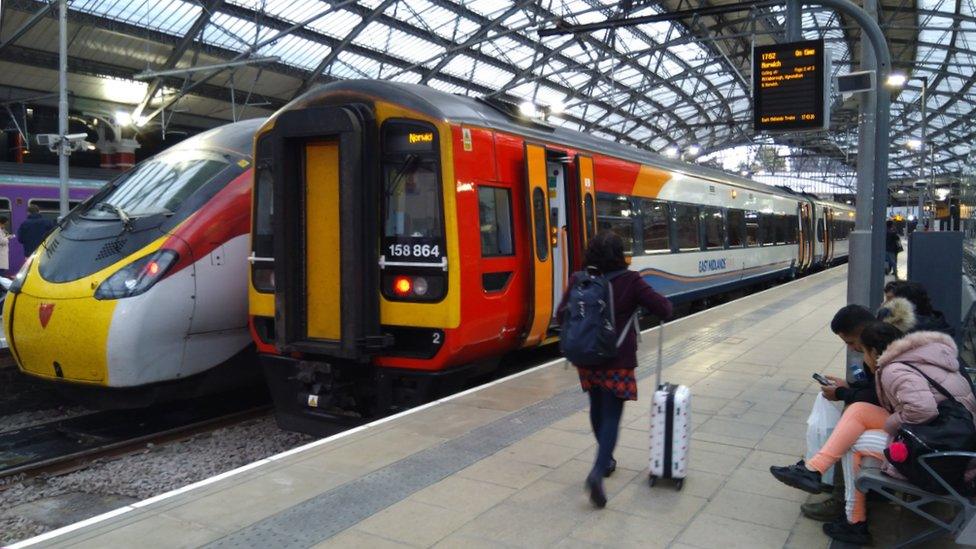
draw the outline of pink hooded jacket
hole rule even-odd
[[[885,422],[884,429],[890,436],[895,434],[902,423],[917,424],[928,422],[938,415],[937,404],[946,398],[926,380],[907,364],[912,364],[944,388],[971,413],[976,421],[976,399],[968,382],[959,371],[958,354],[957,348],[952,338],[940,332],[914,332],[890,344],[879,359],[876,375],[878,396],[881,406],[892,413]],[[882,470],[891,475],[894,470],[887,462]],[[967,480],[974,477],[976,470],[971,466],[967,474]]]

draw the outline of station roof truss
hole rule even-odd
[[[205,125],[269,114],[312,86],[338,79],[375,78],[426,84],[444,91],[552,107],[550,123],[658,152],[695,151],[695,156],[739,146],[775,143],[793,146],[796,158],[827,157],[834,163],[815,162],[825,175],[850,172],[857,155],[857,100],[835,98],[830,132],[773,136],[754,134],[751,127],[751,47],[785,40],[785,8],[770,2],[751,2],[747,8],[727,0],[363,0],[69,0],[69,84],[75,105],[92,110],[126,109],[150,131],[177,118]],[[909,76],[907,86],[893,96],[891,178],[905,180],[959,174],[973,163],[976,48],[976,0],[881,0],[879,19],[891,47],[895,70]],[[0,102],[51,93],[57,82],[57,20],[54,5],[42,0],[3,0],[0,15]],[[834,76],[858,69],[860,32],[854,23],[830,9],[803,7],[803,38],[824,38],[832,50]],[[538,29],[656,14],[655,22],[585,33],[539,38]],[[922,127],[927,129],[928,154],[906,148],[922,137]],[[921,118],[921,78],[927,78],[927,120]],[[209,65],[213,70],[179,71]]]

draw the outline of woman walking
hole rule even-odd
[[[620,236],[609,230],[604,230],[591,239],[586,250],[585,259],[587,270],[599,272],[611,281],[615,325],[618,337],[625,329],[629,331],[622,341],[615,358],[595,366],[577,367],[582,389],[589,394],[591,427],[598,444],[598,449],[594,465],[586,479],[586,484],[592,503],[600,509],[606,505],[606,496],[603,486],[603,478],[613,473],[616,467],[613,452],[617,439],[624,401],[637,399],[637,385],[635,376],[637,341],[636,332],[629,321],[640,306],[663,320],[672,317],[672,305],[668,299],[654,291],[637,272],[629,271],[624,255],[624,243]],[[566,310],[570,294],[569,289],[564,295],[558,310],[560,318]]]

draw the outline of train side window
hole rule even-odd
[[[595,235],[596,229],[594,226],[594,206],[593,199],[591,194],[587,194],[584,199],[585,228],[587,237],[587,240],[592,239]]]
[[[704,225],[705,245],[706,249],[717,249],[724,248],[726,232],[724,215],[720,208],[706,206],[702,208],[701,217]]]
[[[760,226],[761,216],[758,212],[752,211],[747,211],[745,214],[746,245],[752,247],[761,245],[761,228]]]
[[[776,244],[785,244],[787,241],[787,225],[788,221],[786,216],[781,215],[777,215],[773,218],[775,219],[776,239]]]
[[[786,222],[785,232],[786,234],[786,244],[797,244],[799,240],[798,235],[798,222],[799,224],[798,216],[794,215],[789,215],[784,218]]]
[[[822,243],[824,240],[824,221],[818,220],[816,224],[817,226],[817,241]]]
[[[481,239],[481,251],[483,257],[506,256],[513,255],[514,251],[513,244],[510,190],[501,188],[483,186],[478,188],[479,208],[479,216]]]
[[[548,253],[549,238],[547,225],[548,211],[544,194],[541,188],[536,187],[533,192],[533,202],[536,254],[539,261],[546,261],[548,258]]]
[[[670,252],[669,226],[670,210],[667,202],[644,200],[641,205],[641,211],[643,226],[643,245],[644,253]]]
[[[680,204],[673,205],[673,218],[676,228],[677,245],[678,249],[683,251],[696,250],[700,249],[699,228],[699,208],[695,206]]]
[[[10,200],[5,198],[0,198],[0,216],[6,217],[8,219],[8,223],[5,229],[8,232],[13,232],[12,225],[12,220],[11,213],[12,213]]]
[[[727,213],[728,235],[729,247],[742,247],[744,243],[744,234],[746,230],[745,225],[746,221],[745,216],[745,212],[741,210],[729,209]]]
[[[630,198],[622,195],[597,195],[597,213],[600,230],[607,229],[613,230],[624,240],[624,253],[632,256],[634,248],[635,232],[634,225],[636,218]]]
[[[28,201],[28,205],[34,205],[38,207],[40,211],[40,215],[55,222],[60,215],[60,202],[56,200],[33,199]],[[75,200],[69,201],[69,210],[73,209],[82,202]]]

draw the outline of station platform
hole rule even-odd
[[[829,331],[829,321],[845,300],[847,268],[841,266],[676,321],[666,326],[664,379],[691,386],[693,429],[689,475],[681,492],[664,480],[651,489],[647,482],[649,405],[656,354],[656,330],[645,331],[638,370],[640,401],[627,403],[616,456],[619,469],[606,483],[609,500],[606,510],[592,508],[582,486],[596,449],[575,370],[556,360],[487,385],[272,457],[207,480],[32,539],[12,547],[214,547],[588,547],[606,545],[644,547],[828,547],[821,524],[801,517],[800,505],[809,495],[781,484],[768,473],[769,466],[793,463],[803,455],[807,415],[819,386],[810,378],[813,372],[844,375],[845,346]],[[880,544],[889,526],[872,527]]]

